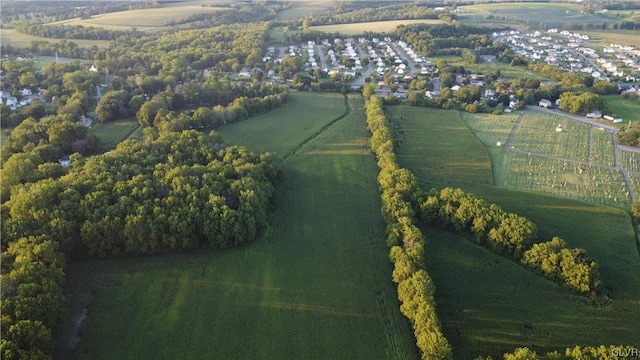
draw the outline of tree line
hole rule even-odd
[[[242,147],[225,145],[216,133],[204,134],[192,130],[181,132],[147,132],[143,141],[127,140],[107,154],[83,158],[78,153],[71,156],[71,165],[55,176],[25,181],[10,187],[10,198],[0,206],[2,217],[2,342],[0,348],[2,359],[50,358],[53,351],[52,330],[61,318],[64,257],[101,257],[126,254],[146,254],[179,249],[195,249],[205,247],[231,247],[251,241],[265,224],[275,184],[281,174],[274,154],[252,154]],[[45,163],[60,169],[59,164]],[[2,176],[10,169],[2,169]]]
[[[569,249],[565,241],[557,237],[548,242],[537,242],[537,226],[528,219],[519,215],[506,212],[496,205],[488,203],[460,189],[445,188],[440,191],[433,190],[420,205],[419,217],[426,223],[457,232],[466,236],[477,244],[489,249],[499,255],[508,257],[518,261],[525,266],[581,295],[594,296],[602,289],[602,280],[597,263],[587,256],[584,249],[577,248]]]
[[[382,207],[381,211],[387,226],[387,243],[390,248],[390,258],[393,264],[392,280],[397,284],[398,298],[401,304],[400,309],[404,316],[408,318],[413,328],[417,346],[421,353],[422,359],[452,359],[452,347],[444,336],[436,313],[435,286],[425,269],[424,254],[424,236],[415,223],[415,207],[419,190],[417,178],[409,171],[398,166],[394,153],[392,133],[389,122],[384,113],[382,100],[375,95],[372,87],[368,84],[363,91],[368,128],[372,134],[370,142],[371,148],[376,155],[380,172],[378,178],[381,193]]]
[[[601,345],[596,347],[592,346],[577,346],[565,349],[564,354],[556,351],[545,354],[539,354],[535,351],[525,347],[516,349],[513,353],[504,354],[504,360],[618,360],[623,358],[636,360],[640,358],[638,354],[638,349],[631,346],[625,346]],[[475,360],[492,360],[492,357],[480,357]]]

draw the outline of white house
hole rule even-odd
[[[25,88],[20,91],[20,92],[22,96],[31,96],[32,94],[32,93],[31,89],[27,88]]]

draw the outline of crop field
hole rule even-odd
[[[284,106],[253,118],[248,121],[243,121],[214,129],[222,134],[225,142],[232,144],[242,144],[247,146],[251,151],[260,152],[270,151],[282,158],[289,154],[300,144],[319,131],[329,123],[344,114],[346,109],[343,95],[332,93],[321,93],[299,92],[290,92],[288,103]]]
[[[292,2],[294,6],[292,8],[285,10],[281,12],[277,15],[276,20],[286,19],[284,20],[301,18],[302,17],[319,13],[326,11],[332,8],[334,4],[332,2],[323,0],[298,0]]]
[[[423,188],[447,186],[449,184],[465,188],[475,186],[479,184],[492,184],[491,165],[489,158],[482,145],[465,126],[457,112],[405,106],[393,106],[385,109],[396,134],[395,145],[395,150],[400,166],[411,169],[421,181]]]
[[[376,178],[377,166],[368,146],[368,137],[361,98],[353,98],[350,105],[355,111],[318,133],[304,129],[311,124],[297,121],[299,112],[290,109],[271,119],[272,127],[260,136],[245,137],[237,144],[289,153],[297,147],[296,141],[281,145],[280,127],[290,126],[307,135],[310,141],[283,162],[284,180],[277,188],[269,228],[252,244],[242,248],[223,250],[205,250],[195,253],[123,258],[72,264],[68,272],[69,291],[73,293],[75,284],[85,284],[94,294],[81,330],[81,337],[74,353],[76,359],[170,358],[191,359],[219,358],[232,359],[261,358],[385,358],[416,359],[417,353],[410,329],[399,311],[385,244],[384,223],[379,215],[380,203]],[[226,126],[219,131],[227,139],[236,137],[247,122],[260,127],[265,120],[262,116]],[[316,101],[326,106],[334,103],[321,95]],[[330,123],[333,116],[327,116],[323,123]]]
[[[309,28],[312,30],[328,33],[339,33],[345,35],[353,35],[362,34],[366,31],[370,31],[374,28],[376,32],[390,32],[395,30],[399,25],[420,24],[441,24],[445,22],[441,20],[423,19],[412,19],[408,20],[400,20],[380,21],[374,22],[352,23],[331,25],[313,26]]]
[[[54,43],[62,40],[57,39],[53,39],[29,35],[20,33],[13,29],[2,29],[0,36],[0,43],[19,48],[24,48],[28,46],[31,41],[46,41]],[[95,45],[103,49],[109,45],[110,41],[104,40],[92,40],[74,39],[68,41],[75,43],[81,48],[90,48]]]
[[[598,41],[602,43],[602,45],[607,46],[611,43],[617,43],[617,44],[633,46],[637,48],[640,47],[640,37],[638,37],[637,31],[627,30],[609,30],[605,31],[580,31],[584,34],[589,35],[591,41]]]
[[[106,151],[116,148],[117,144],[124,140],[135,130],[139,127],[138,120],[134,117],[129,118],[107,123],[101,123],[96,120],[93,121],[91,127],[88,131],[89,134],[93,134],[99,137],[101,141],[101,150]]]
[[[583,24],[588,23],[601,23],[604,21],[612,22],[606,17],[595,14],[580,14],[580,6],[573,4],[551,3],[504,3],[502,4],[479,4],[460,7],[468,12],[459,14],[458,15],[462,22],[468,23],[485,22],[489,21],[509,23],[518,22],[537,27],[540,23],[544,23],[548,27],[555,27],[560,28],[567,23]],[[489,16],[493,16],[494,19],[485,19]]]
[[[517,130],[512,143],[512,149],[555,157],[581,161],[589,161],[589,124],[552,114],[528,111],[525,115]],[[561,131],[556,131],[557,126],[561,126]]]
[[[214,12],[229,9],[225,8],[204,6],[187,2],[188,3],[180,3],[149,9],[140,9],[94,15],[89,19],[83,20],[78,18],[51,23],[53,25],[77,25],[97,27],[113,30],[129,30],[134,27],[139,31],[155,32],[165,30],[169,22],[178,19],[205,12]]]
[[[480,355],[501,358],[503,353],[522,346],[534,347],[538,352],[559,350],[576,345],[619,344],[635,344],[640,342],[640,335],[635,329],[640,317],[640,261],[630,218],[624,210],[590,204],[563,198],[493,186],[479,185],[469,191],[490,202],[498,204],[506,210],[526,216],[538,225],[540,239],[547,240],[560,235],[570,246],[583,248],[598,261],[606,286],[611,292],[613,300],[598,299],[596,303],[571,294],[559,286],[512,262],[474,245],[454,234],[427,227],[423,229],[427,239],[425,255],[428,270],[437,288],[436,299],[445,334],[452,344],[455,359],[472,359]],[[428,168],[426,163],[402,161],[407,154],[424,157],[425,145],[407,141],[411,137],[425,137],[424,143],[430,142],[431,157],[445,157],[452,161],[456,161],[449,148],[449,143],[458,139],[462,142],[469,135],[465,129],[452,128],[447,136],[427,136],[430,126],[420,130],[394,132],[401,144],[397,151],[399,162],[417,175],[423,185]],[[505,141],[519,114],[495,116],[476,114],[460,114],[463,120],[485,145],[495,147],[496,141]],[[458,161],[463,164],[469,161],[466,153],[458,153]],[[455,181],[443,180],[442,185],[458,186]],[[466,177],[468,173],[460,171],[457,177]],[[508,157],[515,154],[503,151]]]
[[[607,96],[602,96],[606,101],[609,108],[612,112],[612,116],[616,118],[622,118],[627,125],[629,121],[640,121],[640,100],[636,100],[626,99],[618,95],[605,95]]]

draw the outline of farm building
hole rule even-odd
[[[540,99],[539,106],[541,107],[548,108],[552,107],[553,103],[550,100],[546,99],[542,99],[541,101]]]
[[[589,118],[593,118],[597,119],[602,118],[602,113],[599,111],[595,110],[595,111],[590,112],[586,114],[586,117]]]

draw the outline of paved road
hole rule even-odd
[[[322,70],[326,69],[328,70],[327,64],[326,63],[325,56],[322,45],[316,45],[317,54],[320,58],[320,62],[321,64]]]
[[[401,47],[394,44],[390,45],[396,53],[406,62],[411,74],[413,75],[417,75],[418,74],[417,69],[414,62],[413,61],[404,51]]]
[[[352,83],[352,87],[357,87],[364,86],[365,79],[373,73],[373,62],[369,61],[366,68],[362,71],[360,76],[356,77]],[[368,55],[364,50],[359,42],[355,47],[361,59],[368,58]]]

